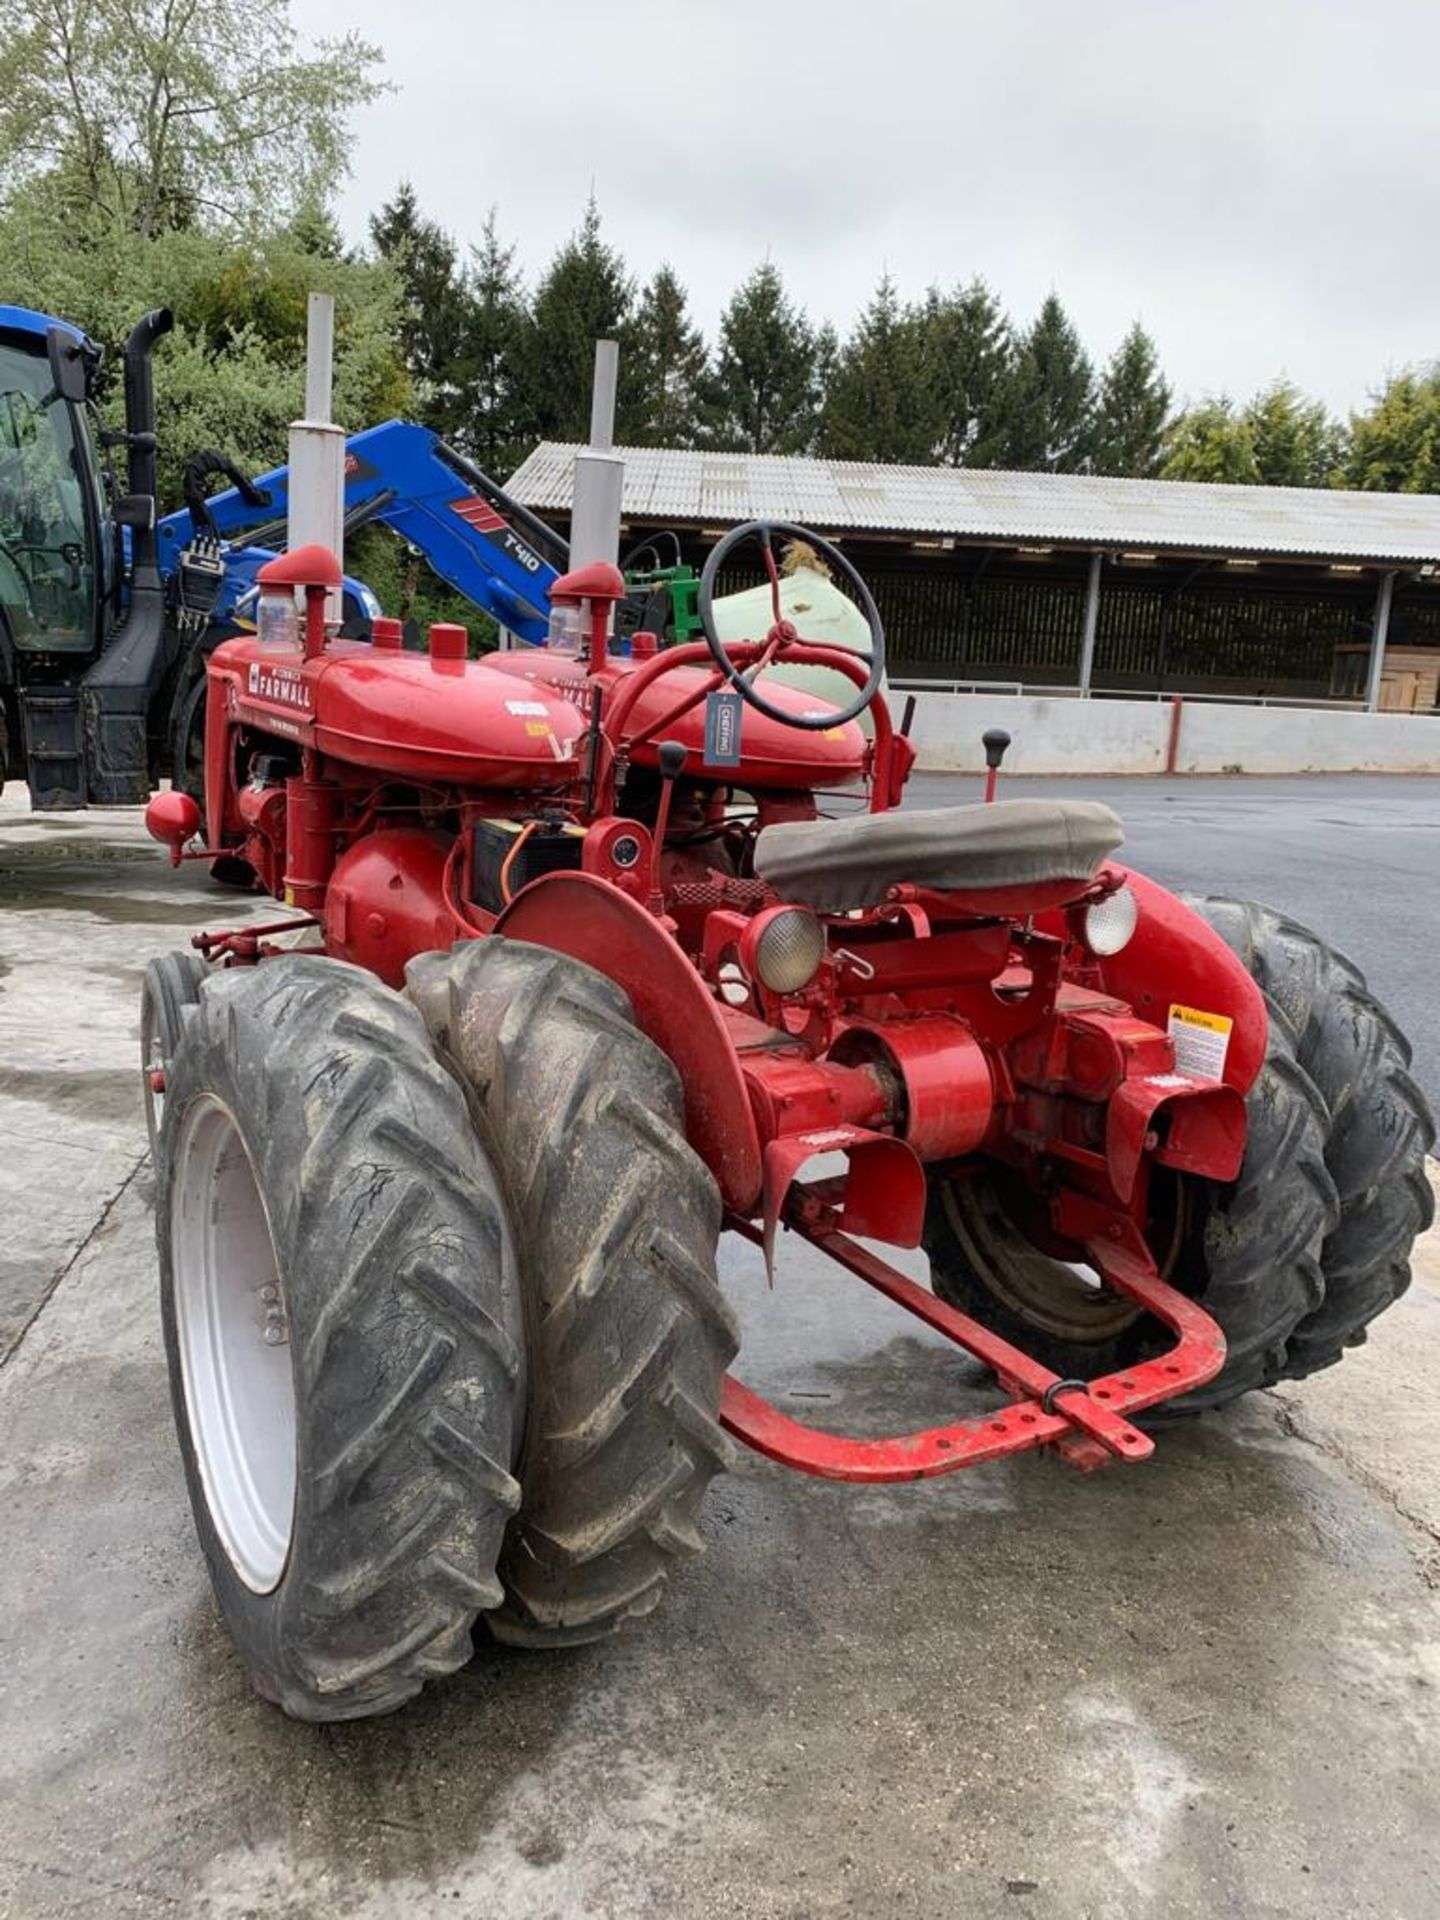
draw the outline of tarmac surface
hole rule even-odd
[[[1409,1293],[1340,1368],[1161,1437],[1153,1462],[1082,1479],[1048,1458],[1021,1457],[920,1486],[860,1490],[808,1481],[746,1454],[713,1489],[704,1515],[709,1551],[633,1634],[604,1647],[539,1657],[481,1644],[472,1665],[389,1720],[319,1730],[289,1722],[250,1693],[213,1608],[174,1450],[156,1311],[150,1177],[137,1081],[138,990],[145,962],[200,928],[275,911],[213,890],[198,868],[170,871],[129,814],[29,818],[10,791],[0,803],[0,1189],[8,1225],[0,1276],[0,1916],[388,1917],[817,1920],[840,1914],[983,1920],[1177,1920],[1224,1915],[1434,1920],[1440,1904],[1440,1251],[1432,1235]],[[1412,1034],[1421,1081],[1440,1095],[1440,780],[1323,778],[1014,783],[1112,800],[1129,826],[1128,858],[1171,885],[1268,899],[1347,947]],[[746,1250],[726,1257],[727,1284],[747,1329],[740,1372],[805,1417],[870,1432],[924,1424],[988,1402],[974,1374],[945,1347],[784,1243],[773,1294]],[[915,783],[922,805],[973,797],[974,782],[931,777]]]

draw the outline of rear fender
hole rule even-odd
[[[1172,1007],[1178,1006],[1228,1018],[1232,1022],[1221,1080],[1242,1096],[1248,1093],[1264,1062],[1268,1033],[1268,1011],[1262,994],[1242,963],[1210,925],[1174,894],[1142,874],[1122,868],[1140,910],[1134,935],[1122,952],[1098,962],[1106,990],[1127,1003],[1139,1017],[1163,1029],[1169,1026]]]

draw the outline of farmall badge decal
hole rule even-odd
[[[311,687],[298,669],[252,661],[248,668],[247,691],[252,696],[271,703],[308,712],[312,707]]]

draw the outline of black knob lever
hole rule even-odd
[[[989,729],[982,736],[982,740],[987,768],[998,769],[1011,743],[1011,735],[1003,729]]]
[[[999,769],[1005,753],[1011,743],[1011,736],[1006,730],[996,728],[987,730],[982,736],[987,771],[984,798],[987,803],[992,802],[996,796]]]

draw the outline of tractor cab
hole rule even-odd
[[[26,655],[95,653],[114,584],[115,556],[90,420],[84,401],[100,351],[78,330],[16,307],[0,307],[0,612],[5,644]]]
[[[122,354],[127,427],[117,434],[100,431],[94,407],[102,361],[101,349],[76,326],[30,309],[4,305],[0,310],[0,768],[0,772],[23,772],[37,811],[140,803],[147,797],[164,730],[162,697],[173,675],[180,631],[167,612],[155,554],[156,438],[150,358],[154,344],[173,324],[168,309],[151,311],[133,328]],[[117,444],[127,449],[130,493],[121,495],[99,452]]]

